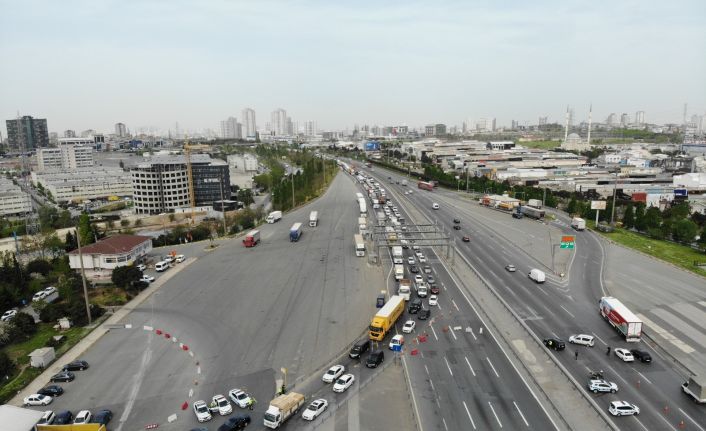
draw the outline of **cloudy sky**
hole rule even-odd
[[[421,125],[434,122],[460,125],[463,120],[496,116],[499,125],[515,120],[533,125],[540,115],[561,121],[567,104],[574,107],[578,119],[586,118],[589,104],[593,103],[594,117],[601,121],[610,113],[645,111],[647,122],[680,122],[684,103],[689,103],[689,113],[706,114],[706,3],[701,0],[687,1],[387,1],[167,1],[32,1],[0,0],[0,113],[3,121],[19,114],[47,118],[50,131],[95,129],[109,133],[118,120],[132,128],[151,127],[166,131],[178,121],[182,129],[217,129],[220,120],[232,115],[239,118],[242,107],[254,107],[262,127],[273,110],[282,106],[295,121],[317,120],[320,128],[346,128],[356,123]]]

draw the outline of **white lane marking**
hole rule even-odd
[[[700,426],[698,422],[697,422],[687,414],[680,408],[677,409],[691,421],[702,431],[706,431],[705,429]]]
[[[447,290],[446,286],[444,285],[446,284],[441,283],[443,289],[446,290]]]
[[[457,339],[457,338],[455,334],[455,332],[452,327],[449,327],[449,330],[452,335],[453,336],[456,341]]]
[[[463,404],[466,411],[469,419],[473,427],[473,429],[477,429],[474,422],[470,412],[467,406],[465,401],[463,401]]]
[[[450,365],[446,357],[444,355],[444,360],[447,366],[449,372],[452,377],[453,375],[453,373],[450,367]]]
[[[477,340],[477,338],[471,327],[468,327],[467,331],[465,332],[470,332],[474,339],[475,340]]]
[[[437,301],[437,307],[440,311],[441,309],[440,303],[438,303]]]
[[[645,380],[649,383],[652,384],[652,382],[641,373],[638,371],[636,372]]]
[[[491,402],[488,402],[489,405],[501,429],[503,426],[500,420],[493,407]]]
[[[452,298],[452,301],[451,301],[454,306],[457,310],[457,311],[461,311],[460,310],[458,306]]]
[[[529,425],[525,417],[519,407],[515,401],[513,401],[513,404],[517,410],[527,427],[529,427]]]
[[[152,331],[155,329],[151,326],[149,326],[145,325],[144,327],[143,325],[143,330],[148,331]]]
[[[593,336],[606,346],[607,346],[607,342],[606,344],[597,334],[593,333],[592,334]]]
[[[470,370],[474,377],[476,376],[476,375],[473,368],[470,363],[469,359],[466,356],[465,359]]]
[[[432,325],[429,325],[436,340],[438,341],[438,339],[437,334],[436,334],[434,329]]]
[[[148,337],[148,345],[142,357],[142,360],[138,369],[137,373],[134,374],[132,385],[133,385],[127,400],[124,411],[119,419],[119,423],[115,430],[117,431],[121,431],[123,426],[130,414],[135,402],[146,372],[147,365],[150,361],[152,355],[151,342],[153,337]]]
[[[489,358],[490,357],[486,357],[487,362],[489,363],[492,369],[498,378],[499,377],[500,377]]]
[[[435,391],[435,390],[432,379],[430,377],[429,382],[433,391]]]
[[[444,428],[448,431],[448,428],[444,418],[442,416],[442,421],[444,425]]]
[[[197,370],[197,374],[201,374],[201,367],[198,367]]]
[[[575,316],[562,305],[560,305],[561,308],[573,318],[575,318]]]
[[[193,397],[193,388],[189,390],[189,394],[188,396],[189,398]]]
[[[427,374],[428,376],[429,374],[429,372],[426,364],[425,363],[424,367]]]
[[[640,425],[645,431],[649,431],[648,428],[645,427],[639,420],[636,416],[633,416],[633,417]]]

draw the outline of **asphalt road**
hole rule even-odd
[[[435,219],[459,239],[468,230],[472,233],[470,243],[459,243],[458,250],[488,281],[526,322],[538,338],[557,336],[567,340],[569,335],[577,333],[593,334],[598,340],[595,348],[568,345],[566,351],[553,353],[580,383],[586,382],[589,371],[602,369],[606,372],[606,378],[617,383],[620,389],[616,395],[593,395],[600,408],[607,408],[609,402],[618,399],[627,400],[640,406],[641,414],[637,417],[616,418],[615,422],[623,429],[679,429],[680,420],[687,426],[703,431],[706,415],[703,408],[692,403],[681,393],[680,384],[683,377],[670,360],[657,352],[647,343],[627,343],[598,315],[597,302],[607,291],[603,282],[605,257],[598,239],[590,232],[576,233],[568,227],[568,219],[562,217],[551,225],[561,233],[576,235],[575,256],[568,260],[569,270],[565,278],[549,273],[545,285],[536,285],[526,277],[529,270],[539,264],[534,247],[548,249],[547,244],[527,244],[524,235],[515,236],[513,232],[517,229],[538,234],[548,226],[529,219],[516,220],[505,214],[481,206],[463,198],[459,194],[439,189],[429,192],[413,188],[414,194],[406,198],[431,219]],[[612,355],[606,357],[607,346],[633,348],[638,347],[649,351],[655,360],[651,365],[636,363],[629,364]],[[654,270],[641,264],[628,269],[641,274],[636,278],[648,286],[654,285],[647,274]],[[452,221],[456,216],[462,218],[462,231],[451,231]],[[518,271],[510,274],[503,267],[510,262],[516,265]],[[432,202],[438,202],[442,208],[436,211],[431,209]],[[636,293],[643,301],[647,300],[645,293]],[[404,178],[395,174],[384,173],[396,179]],[[400,188],[385,181],[387,187]],[[643,292],[649,288],[635,286]],[[681,272],[670,266],[670,271]]]

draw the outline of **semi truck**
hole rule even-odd
[[[257,245],[260,241],[260,234],[259,230],[252,230],[247,234],[243,240],[243,243],[245,247],[253,247]]]
[[[571,227],[576,230],[579,231],[585,230],[586,226],[586,223],[584,219],[578,217],[574,217],[571,222]]]
[[[418,184],[418,188],[430,191],[433,191],[434,185],[433,183],[429,182],[419,181]]]
[[[356,201],[358,201],[362,198],[364,198],[363,194],[359,192],[357,192],[356,195]]]
[[[365,216],[367,213],[367,206],[364,198],[361,197],[358,202],[359,204],[359,208],[360,214],[361,216]]]
[[[400,264],[395,264],[394,267],[395,279],[397,280],[401,280],[403,277],[404,279],[404,265]]]
[[[540,209],[530,207],[525,205],[526,206],[521,206],[519,210],[524,216],[532,218],[539,220],[539,219],[543,219],[545,215],[545,211]]]
[[[624,336],[627,342],[639,342],[641,337],[642,327],[642,321],[634,314],[620,301],[613,297],[602,297],[599,303],[599,310],[601,315],[618,331]]]
[[[270,224],[274,223],[282,219],[282,211],[273,211],[266,217],[266,221],[269,225]]]
[[[403,250],[401,246],[394,246],[392,247],[392,251],[393,263],[396,264],[403,264]]]
[[[686,382],[682,384],[682,390],[688,395],[696,402],[700,404],[706,403],[706,379],[702,377],[698,376],[694,376],[689,378]]]
[[[367,232],[367,219],[364,217],[359,217],[358,220],[359,231],[360,235],[365,235]]]
[[[399,279],[398,296],[399,296],[403,297],[405,301],[409,301],[410,300],[411,292],[411,287],[412,283],[410,279],[406,279],[404,278],[400,280]]]
[[[359,257],[364,257],[365,255],[365,243],[361,234],[355,234],[354,237],[355,254]]]
[[[318,223],[318,211],[311,211],[309,218],[309,226],[312,227],[316,227]]]
[[[369,337],[371,340],[380,341],[384,338],[388,331],[393,328],[397,320],[404,310],[405,300],[401,296],[393,295],[385,305],[376,313],[371,322],[369,329]]]
[[[294,223],[290,229],[289,234],[290,242],[297,242],[300,238],[302,234],[302,224],[298,222]]]
[[[278,428],[290,418],[295,415],[300,408],[304,405],[305,401],[304,395],[294,392],[288,392],[290,393],[280,395],[276,397],[271,401],[267,410],[264,415],[264,425],[269,428],[274,429]]]

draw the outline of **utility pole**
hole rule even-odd
[[[614,218],[616,201],[617,187],[617,183],[618,179],[617,174],[617,172],[614,180],[613,201],[611,211],[611,226],[615,225],[614,224]]]
[[[92,322],[92,318],[91,315],[87,289],[85,271],[82,252],[80,234],[79,227],[77,226],[75,231],[77,240],[78,252],[80,261],[81,275],[83,287],[85,302],[86,309],[88,320],[89,326]]]
[[[221,173],[221,183],[219,188],[220,190],[221,204],[221,208],[223,216],[224,237],[225,236],[227,235],[227,227],[226,216],[224,199],[223,192],[223,176]]]
[[[294,185],[294,170],[292,170],[292,209],[296,208],[295,207],[295,202]]]
[[[468,166],[466,166],[466,193],[468,193],[469,189],[469,181],[468,170]]]

